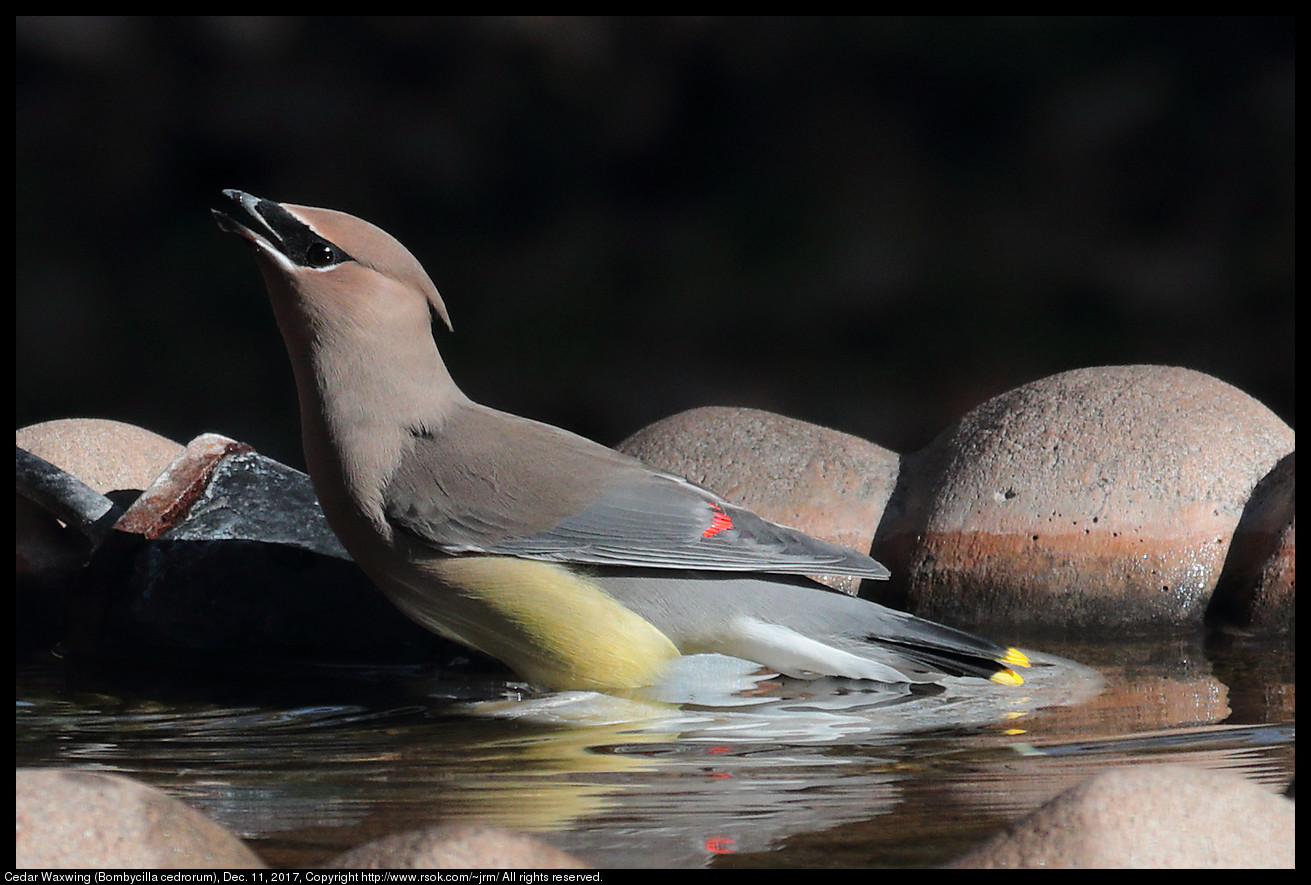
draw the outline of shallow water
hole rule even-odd
[[[310,867],[371,838],[437,823],[476,819],[529,831],[600,866],[822,867],[928,865],[948,860],[1067,787],[1106,767],[1143,762],[1172,762],[1233,771],[1280,791],[1292,777],[1295,758],[1295,646],[1223,648],[1164,640],[1113,645],[1044,645],[1044,656],[1020,689],[962,680],[940,691],[870,691],[842,681],[779,681],[742,671],[732,689],[692,674],[660,695],[618,698],[582,693],[534,695],[494,674],[297,667],[77,666],[57,660],[19,666],[16,711],[17,765],[68,766],[128,774],[179,797],[236,831],[272,866]]]

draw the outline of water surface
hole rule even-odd
[[[873,691],[839,680],[796,682],[740,673],[734,685],[689,681],[654,694],[621,698],[583,693],[536,694],[498,674],[337,667],[90,665],[51,660],[19,666],[16,709],[17,765],[73,767],[123,773],[152,784],[202,810],[239,834],[272,866],[312,866],[366,840],[435,823],[480,820],[531,832],[600,866],[718,866],[823,867],[928,865],[950,859],[1067,787],[1106,767],[1145,762],[1172,762],[1238,772],[1277,791],[1291,779],[1294,765],[1294,646],[1207,648],[1174,639],[1133,643],[1044,646],[1047,655],[1020,689],[962,680],[942,690]]]

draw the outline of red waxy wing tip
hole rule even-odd
[[[711,524],[708,528],[703,531],[703,537],[707,538],[712,537],[725,530],[731,529],[733,525],[732,520],[719,506],[711,504],[714,513]]]

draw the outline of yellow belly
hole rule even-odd
[[[507,664],[526,680],[556,690],[621,690],[653,684],[679,651],[659,629],[613,599],[588,578],[556,564],[493,556],[433,558],[413,564],[415,573],[403,588],[387,588],[394,602],[419,623],[495,657]]]

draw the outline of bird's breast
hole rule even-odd
[[[532,682],[557,690],[622,690],[653,684],[672,660],[680,656],[677,646],[657,627],[610,596],[585,574],[560,564],[524,560],[503,556],[432,556],[414,563],[414,574],[399,593],[394,586],[389,594],[410,616],[499,659]]]

